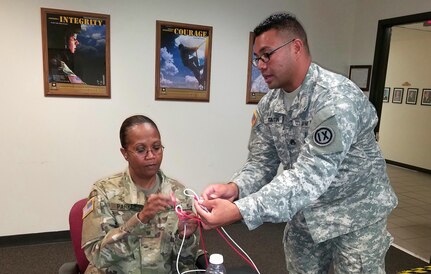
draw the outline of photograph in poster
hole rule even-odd
[[[42,8],[42,31],[45,95],[52,96],[110,97],[109,39],[109,15]]]
[[[254,33],[250,31],[249,38],[249,45],[248,68],[247,86],[246,103],[249,104],[257,104],[260,100],[269,90],[268,86],[265,81],[259,69],[253,65],[252,66],[252,61],[254,57],[253,50],[254,37]]]
[[[211,53],[211,49],[212,27],[171,22],[157,21],[156,26],[156,85],[155,98],[158,100],[174,100],[197,101],[209,101],[210,83]]]

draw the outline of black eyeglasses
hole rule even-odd
[[[270,60],[271,55],[273,54],[279,49],[287,45],[296,40],[296,38],[295,38],[291,40],[272,50],[266,53],[264,53],[260,56],[259,57],[255,57],[252,61],[252,64],[257,67],[259,63],[260,59],[263,63],[268,63]]]

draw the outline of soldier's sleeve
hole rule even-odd
[[[195,263],[197,258],[201,253],[199,253],[199,241],[200,237],[199,228],[197,228],[195,232],[189,238],[185,240],[181,250],[179,264],[179,268],[181,272],[189,270],[196,269]],[[176,191],[175,195],[179,200],[181,204],[183,209],[188,210],[192,210],[195,214],[196,212],[193,206],[193,198],[184,196],[182,191]],[[178,253],[180,249],[182,242],[182,238],[180,238],[177,232],[174,241],[174,254],[173,259],[176,261]]]
[[[250,137],[248,146],[249,152],[246,162],[242,168],[231,178],[231,181],[236,183],[238,185],[240,192],[240,198],[247,196],[259,190],[263,186],[272,180],[272,179],[276,174],[280,163],[269,127],[263,123],[263,119],[261,114],[261,110],[258,104],[258,108],[254,111],[252,119]]]
[[[107,267],[119,261],[130,260],[134,257],[133,252],[137,249],[139,242],[137,235],[143,233],[152,228],[145,224],[141,223],[135,214],[126,222],[119,227],[109,207],[108,200],[100,188],[94,187],[89,197],[87,204],[83,210],[83,221],[82,246],[89,261],[98,268]]]
[[[285,170],[257,192],[235,202],[239,209],[244,221],[249,229],[253,229],[265,222],[288,222],[300,210],[316,201],[327,189],[335,177],[339,166],[345,157],[356,137],[358,128],[359,115],[370,115],[365,109],[363,113],[357,110],[357,104],[345,98],[323,108],[314,115],[309,129],[309,133],[300,150],[298,158],[292,169]]]

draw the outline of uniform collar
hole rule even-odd
[[[300,89],[298,94],[293,101],[290,107],[290,111],[287,112],[284,105],[284,98],[283,89],[277,89],[277,97],[271,103],[271,108],[274,109],[274,113],[277,113],[283,115],[288,115],[288,113],[291,113],[291,119],[295,119],[303,112],[307,110],[312,92],[316,81],[315,80],[317,76],[317,65],[311,63],[307,72],[306,76],[304,80],[299,88]]]

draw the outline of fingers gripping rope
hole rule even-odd
[[[220,231],[220,228],[215,228],[220,235],[235,252],[245,261],[256,270],[258,274],[260,274],[259,270],[255,264],[249,256],[231,237],[226,231],[222,226]],[[175,203],[175,211],[179,219],[182,220],[192,219],[197,221],[200,232],[200,240],[204,254],[207,267],[208,263],[207,253],[205,248],[202,230],[201,218],[197,216],[190,215],[186,212],[183,211],[182,206]],[[198,202],[202,200],[193,190],[189,189],[184,189],[184,196],[191,197]],[[187,227],[185,223],[184,228],[184,234],[177,258],[177,272],[180,273],[178,265],[179,259],[180,254],[185,240],[186,231]],[[192,270],[181,273],[182,274],[193,272],[203,272],[206,270]],[[201,205],[202,208],[207,212],[209,212],[207,208]],[[174,201],[176,200],[172,193],[171,195]],[[235,246],[230,243],[232,242]]]
[[[188,219],[192,219],[197,221],[200,232],[200,240],[204,254],[206,265],[207,267],[208,265],[208,260],[204,243],[202,231],[201,220],[198,216],[192,216],[188,214],[189,213],[183,211],[182,207],[180,204],[176,204],[176,199],[172,192],[171,197],[174,202],[175,210],[176,213],[179,219],[183,221]],[[187,230],[187,226],[185,222],[184,227],[183,236],[182,240],[177,256],[176,265],[176,269],[178,274],[182,274],[196,272],[206,272],[206,269],[189,270],[181,273],[179,269],[179,260],[180,256],[185,240]],[[185,189],[184,194],[189,197],[193,197],[194,199],[198,199],[197,195],[193,190]],[[190,195],[187,191],[190,191],[194,194]]]

